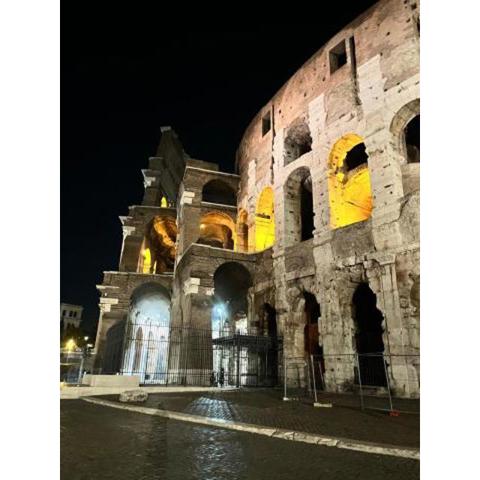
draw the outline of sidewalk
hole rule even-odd
[[[413,448],[420,448],[420,425],[419,414],[401,414],[397,417],[392,417],[385,413],[371,410],[362,410],[354,406],[337,406],[335,401],[333,408],[315,408],[310,404],[297,401],[282,401],[282,391],[272,389],[256,390],[221,391],[217,390],[208,392],[172,392],[149,395],[148,401],[140,405],[144,407],[177,412],[231,422],[238,422],[272,428],[330,436],[367,442]],[[109,395],[102,398],[119,403],[117,395]]]

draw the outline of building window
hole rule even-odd
[[[344,39],[339,44],[332,49],[329,53],[330,73],[332,74],[340,68],[347,63],[346,44]]]
[[[262,119],[262,136],[264,136],[270,131],[271,127],[271,115],[269,111]]]
[[[69,313],[69,317],[72,317],[73,315],[73,311],[70,311]]]
[[[65,317],[66,315],[66,310],[63,310],[62,313],[62,317]]]

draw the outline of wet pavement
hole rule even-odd
[[[336,397],[332,396],[328,398],[335,403],[333,408],[314,408],[311,402],[292,401],[286,402],[282,400],[282,392],[270,389],[262,390],[251,390],[207,392],[172,393],[150,394],[146,403],[140,404],[146,407],[163,409],[227,420],[283,429],[292,430],[384,444],[418,448],[420,444],[420,419],[418,414],[401,414],[397,417],[390,416],[384,412],[372,410],[359,410],[356,399],[350,397],[350,406],[347,399],[342,398],[344,406],[338,406]],[[118,395],[101,397],[109,400],[118,401]]]
[[[261,436],[216,428],[200,426],[90,404],[81,400],[66,400],[61,402],[61,479],[66,480],[152,480],[157,479],[180,480],[264,480],[268,479],[323,480],[335,479],[406,480],[419,478],[419,461],[381,455],[376,455],[268,438]]]

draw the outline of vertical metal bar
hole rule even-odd
[[[321,360],[318,361],[318,362],[320,377],[322,385],[323,390],[326,391],[326,387],[323,375],[321,363]]]
[[[393,411],[393,406],[391,392],[390,388],[390,384],[387,366],[386,365],[385,357],[382,355],[383,362],[384,366],[387,384],[388,394],[389,395],[390,411]]]
[[[313,354],[310,355],[310,356],[312,372],[313,383],[314,395],[314,399],[315,403],[318,403],[317,393],[315,376],[314,365],[314,361]]]
[[[287,398],[287,375],[286,370],[287,372],[286,363],[286,359],[285,350],[284,352],[284,400],[288,399]]]
[[[357,352],[355,355],[358,371],[359,385],[360,389],[360,393],[361,409],[364,410],[364,405],[363,394],[361,376],[361,372],[359,362],[359,355]]]

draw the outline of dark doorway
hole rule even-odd
[[[382,321],[383,323],[383,315],[376,305],[376,296],[367,283],[361,283],[354,292],[353,299],[353,311],[356,328],[355,340],[356,342],[356,349],[359,356],[360,380],[363,385],[378,386],[387,386],[386,381],[384,359],[383,354],[384,350]]]
[[[318,319],[320,316],[320,306],[317,301],[315,296],[309,292],[305,291],[303,293],[305,301],[305,320],[306,320],[304,329],[305,347],[305,353],[307,356],[314,355],[321,355],[323,352],[319,344]]]

